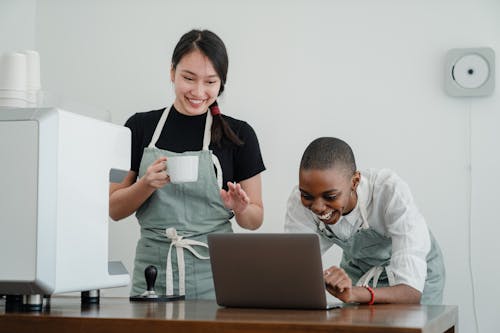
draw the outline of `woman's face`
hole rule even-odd
[[[171,79],[174,84],[176,97],[174,103],[175,108],[182,114],[194,116],[202,114],[207,111],[208,107],[216,100],[221,85],[221,81],[210,60],[203,54],[198,49],[183,56],[175,69],[171,68]]]
[[[301,195],[301,201],[303,205],[317,215],[320,220],[326,224],[335,224],[340,220],[341,216],[347,214],[356,206],[357,198],[355,192],[360,179],[360,175],[358,171],[352,176],[348,176],[345,170],[338,170],[335,168],[327,169],[301,169],[299,175],[299,187]]]

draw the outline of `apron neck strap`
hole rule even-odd
[[[213,117],[210,111],[207,111],[206,119],[205,124],[204,134],[203,141],[203,150],[209,150],[209,145],[211,141],[211,128],[213,121]]]
[[[156,147],[156,144],[160,136],[169,114],[171,108],[167,107],[163,112],[159,121],[158,122],[151,140],[148,146],[150,148]],[[213,117],[211,113],[207,111],[204,133],[203,141],[203,145],[202,150],[208,150],[211,139],[211,126],[213,121]]]
[[[167,118],[170,110],[167,106],[163,112],[161,117],[155,129],[154,133],[150,142],[147,148],[151,148],[155,147],[157,142],[159,138]]]

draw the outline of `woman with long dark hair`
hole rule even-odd
[[[171,78],[175,91],[175,100],[171,107],[148,112],[136,113],[127,120],[126,125],[132,132],[132,152],[131,169],[122,183],[112,183],[110,189],[110,215],[115,221],[136,213],[141,229],[141,237],[137,244],[131,295],[140,294],[145,291],[144,270],[148,265],[155,265],[159,272],[155,286],[156,294],[184,295],[188,298],[211,299],[215,297],[208,253],[206,246],[206,235],[215,232],[232,232],[230,220],[233,216],[241,227],[252,230],[259,228],[263,221],[263,211],[260,173],[265,170],[257,138],[251,126],[245,122],[222,114],[217,103],[217,98],[224,90],[228,67],[228,57],[223,41],[213,32],[206,30],[192,30],[182,36],[174,50],[171,65]],[[198,178],[196,182],[182,183],[171,183],[168,173],[168,159],[178,155],[198,156]]]

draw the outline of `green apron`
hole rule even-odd
[[[368,227],[365,208],[359,203],[360,227],[352,236],[345,240],[339,239],[329,227],[316,220],[315,221],[320,235],[329,239],[342,248],[343,252],[342,259],[340,265],[346,272],[352,280],[358,286],[367,286],[371,280],[374,288],[378,286],[383,287],[395,285],[393,274],[388,267],[392,253],[392,239],[383,235]],[[431,232],[429,232],[431,241],[431,249],[426,258],[427,266],[427,273],[424,288],[421,299],[421,304],[441,304],[445,278],[445,270],[441,251]]]
[[[137,211],[136,215],[140,225],[141,237],[137,244],[131,294],[136,295],[143,293],[146,289],[144,270],[149,264],[157,267],[158,273],[154,289],[158,295],[185,295],[187,299],[215,299],[212,275],[206,242],[207,234],[215,232],[233,232],[229,220],[234,214],[223,205],[219,192],[222,185],[222,171],[218,159],[208,149],[210,143],[212,118],[211,112],[207,112],[202,150],[177,153],[159,149],[155,146],[164,126],[170,109],[166,108],[157,125],[150,144],[144,150],[139,171],[139,177],[143,177],[149,165],[162,156],[194,155],[199,156],[198,181],[178,184],[169,183],[162,188],[156,190],[142,205]]]

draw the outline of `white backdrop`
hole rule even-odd
[[[29,11],[36,7],[35,26],[32,36],[23,36],[26,46],[19,46],[19,39],[0,31],[0,40],[10,41],[6,47],[35,47],[41,54],[42,84],[54,101],[70,109],[121,124],[134,113],[164,107],[172,102],[173,92],[168,75],[171,53],[181,34],[193,28],[210,28],[225,41],[231,59],[227,87],[221,102],[222,112],[250,123],[258,134],[267,170],[263,175],[265,222],[260,232],[282,232],[286,199],[297,178],[299,159],[306,145],[317,136],[337,136],[352,144],[360,167],[391,167],[409,183],[415,198],[442,248],[446,259],[447,277],[444,304],[459,304],[460,331],[499,332],[498,320],[500,294],[498,261],[500,224],[495,209],[500,203],[498,174],[500,159],[495,148],[499,141],[500,106],[498,87],[492,96],[485,98],[451,98],[443,92],[444,55],[451,48],[490,46],[500,54],[500,2],[496,0],[345,0],[329,1],[325,0],[183,1],[138,0],[132,1],[66,0],[0,1],[0,12],[32,4],[24,11],[28,21],[33,20]],[[131,272],[138,228],[135,218],[111,224],[110,257],[124,262]],[[324,257],[327,264],[336,264],[340,252],[334,249]],[[128,287],[102,292],[108,295],[128,295]]]

